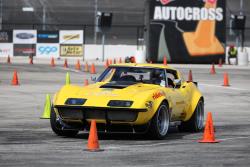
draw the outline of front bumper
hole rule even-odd
[[[63,120],[68,121],[83,121],[87,120],[94,119],[107,122],[107,123],[112,122],[134,122],[137,120],[139,112],[145,112],[149,111],[145,108],[140,109],[130,108],[109,107],[95,107],[83,106],[79,106],[55,105],[57,106],[53,106],[57,109],[59,115]]]

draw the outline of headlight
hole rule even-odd
[[[130,107],[133,103],[133,101],[129,101],[119,100],[110,100],[108,104],[107,103],[108,106],[117,107]]]
[[[68,98],[65,103],[65,104],[70,105],[83,105],[86,101],[86,99],[74,98]]]

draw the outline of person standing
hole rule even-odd
[[[237,59],[236,60],[236,64],[238,64],[237,52],[238,54],[236,47],[234,45],[230,45],[228,53],[228,64],[231,65],[230,59],[233,58]]]

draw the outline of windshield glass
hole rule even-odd
[[[104,71],[98,79],[97,81],[100,82],[139,82],[151,84],[155,84],[160,85],[164,80],[165,82],[165,74],[163,69],[148,68],[130,67],[110,67]]]

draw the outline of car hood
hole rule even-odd
[[[157,85],[138,83],[125,83],[123,84],[98,82],[94,84],[83,87],[78,86],[74,85],[69,85],[65,86],[59,91],[55,97],[54,101],[55,105],[64,105],[65,101],[69,98],[80,98],[87,99],[85,103],[84,102],[84,106],[90,106],[107,107],[108,102],[111,100],[129,100],[134,101],[133,106],[139,107],[142,103],[143,105],[145,100],[146,99],[150,96],[152,96],[152,93],[157,89],[159,89],[159,86]]]
[[[125,99],[129,99],[133,98],[141,93],[145,93],[145,91],[149,91],[158,87],[157,85],[146,84],[140,83],[135,83],[129,82],[125,83],[97,83],[86,87],[81,89],[79,92],[82,96],[86,96],[89,98],[93,97],[95,98],[99,97],[112,98],[110,99],[116,98]]]

